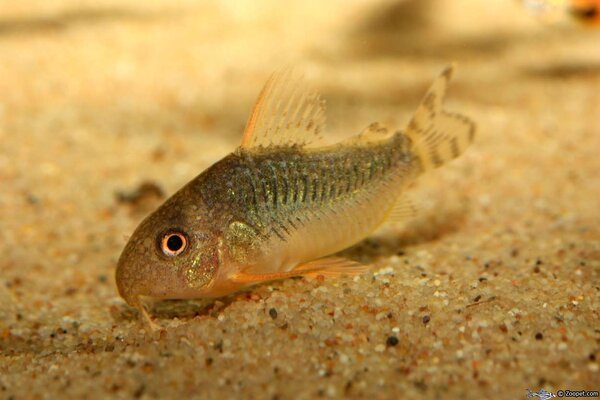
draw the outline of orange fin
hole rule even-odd
[[[360,274],[367,271],[369,267],[352,260],[339,257],[327,257],[298,265],[291,271],[261,274],[248,274],[241,272],[234,275],[230,278],[233,282],[247,284],[278,280],[296,276],[310,276],[314,277],[319,275],[335,277],[345,275],[352,276]]]
[[[311,90],[301,76],[292,69],[287,68],[276,72],[269,79],[260,93],[245,128],[241,144],[241,148],[250,148],[276,146],[306,146],[319,141],[325,122],[325,106],[324,101],[316,91]]]

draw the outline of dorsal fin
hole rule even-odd
[[[241,147],[246,148],[277,146],[306,146],[317,142],[325,124],[325,106],[324,101],[318,93],[308,88],[306,83],[298,73],[288,67],[274,73],[266,83],[258,97],[244,131]]]

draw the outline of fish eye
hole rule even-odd
[[[164,255],[170,257],[174,257],[184,252],[188,245],[188,241],[187,237],[184,233],[175,231],[170,231],[163,235],[160,241],[160,249]]]

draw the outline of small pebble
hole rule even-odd
[[[26,195],[26,199],[29,204],[33,205],[37,205],[39,202],[39,198],[33,194],[29,193]]]
[[[567,347],[568,347],[566,343],[562,342],[560,343],[559,343],[557,347],[559,351],[560,350],[563,351],[567,349]]]
[[[424,315],[426,316],[423,316],[422,320],[423,324],[428,324],[430,321],[430,316],[428,315]]]
[[[270,308],[268,312],[269,312],[269,314],[272,319],[276,319],[278,315],[277,310],[274,308]]]

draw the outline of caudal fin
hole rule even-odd
[[[448,66],[433,83],[409,123],[405,133],[412,141],[412,147],[419,159],[423,170],[430,170],[441,166],[446,162],[459,156],[475,138],[476,124],[468,118],[460,114],[450,113],[442,109],[442,105],[446,90],[453,71],[453,66]]]

